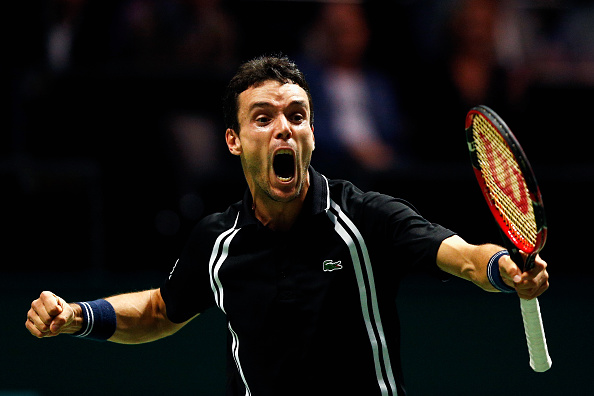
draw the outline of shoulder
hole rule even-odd
[[[241,207],[239,204],[233,204],[226,211],[218,213],[211,214],[205,217],[196,224],[187,240],[179,258],[176,272],[184,272],[180,268],[184,270],[190,267],[192,271],[198,271],[203,266],[196,266],[196,263],[208,263],[213,247],[217,244],[217,239],[228,230],[234,227],[234,222]]]
[[[223,212],[214,213],[206,216],[197,223],[192,232],[190,239],[194,240],[198,239],[203,242],[213,238],[215,239],[222,233],[236,226],[237,222],[242,206],[242,202],[240,201],[230,206]]]
[[[416,208],[405,200],[377,192],[363,192],[348,181],[333,180],[329,182],[331,205],[331,210],[335,212],[337,217],[346,216],[363,235],[386,238],[392,241],[406,239],[420,240],[430,238],[442,239],[454,233],[437,224],[433,223],[422,216]]]
[[[359,215],[384,217],[388,215],[393,216],[420,216],[419,212],[415,209],[413,205],[402,199],[374,191],[364,192],[348,181],[342,180],[329,180],[330,197],[332,201],[346,213],[355,216]]]

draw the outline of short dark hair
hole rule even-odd
[[[244,91],[253,86],[257,86],[269,80],[277,81],[282,84],[289,83],[298,84],[306,93],[309,101],[310,109],[310,124],[313,124],[313,104],[309,87],[304,75],[298,68],[295,63],[285,56],[261,56],[244,63],[240,66],[237,72],[228,84],[223,100],[224,120],[226,127],[234,130],[239,134],[238,107],[238,97]]]

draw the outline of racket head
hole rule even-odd
[[[467,114],[465,127],[468,146],[475,175],[493,216],[504,234],[515,247],[530,256],[535,256],[544,246],[547,236],[547,228],[542,197],[532,169],[522,148],[505,122],[489,107],[483,105],[472,108]],[[533,262],[526,262],[530,268]]]

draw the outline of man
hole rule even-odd
[[[326,395],[330,394],[405,395],[399,356],[399,329],[395,300],[398,281],[414,266],[436,272],[440,270],[466,279],[489,291],[514,291],[522,298],[533,299],[549,288],[545,262],[537,257],[535,269],[523,274],[498,245],[470,245],[452,232],[425,220],[406,202],[377,193],[363,193],[347,181],[328,180],[309,166],[314,144],[312,101],[305,78],[292,62],[285,58],[262,57],[243,64],[230,82],[225,100],[226,142],[231,153],[240,157],[248,187],[244,199],[223,212],[211,215],[200,221],[165,284],[159,289],[114,296],[100,300],[70,304],[50,292],[43,292],[29,310],[26,326],[35,337],[46,337],[64,333],[121,343],[142,343],[171,335],[209,307],[216,305],[227,315],[229,334],[228,395]]]

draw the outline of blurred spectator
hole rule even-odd
[[[182,32],[176,43],[176,57],[178,62],[188,66],[220,72],[234,72],[238,61],[236,51],[237,31],[234,19],[224,8],[221,0],[181,0],[183,11],[180,16]]]
[[[166,118],[167,134],[170,134],[179,188],[182,195],[201,188],[221,172],[222,160],[227,151],[224,141],[224,127],[219,121],[220,90],[238,66],[237,43],[237,25],[234,17],[224,6],[222,0],[178,0],[176,12],[176,30],[172,62],[176,66],[175,70],[185,76],[188,82],[192,82],[193,92],[185,97],[185,101]],[[211,92],[206,95],[196,95],[197,92]]]
[[[47,0],[44,10],[45,46],[46,60],[50,70],[55,73],[63,73],[71,71],[80,71],[81,68],[94,69],[105,64],[112,50],[110,41],[114,15],[117,7],[113,2],[98,2],[86,0]]]
[[[418,102],[415,107],[419,112],[414,119],[421,121],[431,115],[431,124],[419,122],[415,125],[414,140],[418,155],[423,161],[440,162],[458,162],[468,160],[464,142],[463,127],[466,113],[471,107],[481,104],[489,106],[509,120],[512,81],[509,70],[500,63],[497,54],[498,26],[501,21],[500,2],[493,0],[462,0],[457,2],[444,26],[442,53],[436,62],[432,62],[419,80],[418,92],[425,92],[418,96]],[[431,101],[431,108],[427,107],[427,100]]]
[[[160,70],[171,65],[174,53],[173,49],[175,41],[175,28],[178,23],[177,2],[156,0],[129,0],[119,5],[117,16],[117,21],[113,31],[113,38],[114,56],[121,66],[122,61],[139,70]]]
[[[568,9],[563,21],[564,39],[568,46],[569,54],[569,59],[575,64],[572,68],[573,80],[574,83],[584,83],[594,87],[594,4],[589,1],[582,1],[574,7]]]
[[[513,10],[522,23],[519,32],[520,55],[526,75],[531,82],[556,85],[565,84],[577,84],[594,85],[594,5],[591,1],[579,0],[568,2],[560,2],[556,1],[523,3],[515,0]]]
[[[314,124],[317,150],[316,163],[327,172],[339,166],[343,175],[349,171],[386,171],[404,159],[401,154],[407,151],[400,144],[404,133],[402,116],[397,105],[392,83],[388,78],[366,64],[366,53],[370,38],[370,30],[362,4],[331,3],[323,5],[309,33],[305,38],[305,59],[300,65],[306,74],[314,99]]]
[[[171,156],[175,163],[178,186],[182,194],[195,190],[203,183],[220,172],[224,143],[224,128],[214,122],[212,118],[200,112],[173,113],[167,125],[171,134],[173,152]]]
[[[519,119],[518,128],[525,135],[531,133],[534,139],[530,140],[524,139],[531,146],[525,147],[534,162],[560,164],[590,162],[592,157],[588,150],[589,145],[575,145],[575,140],[559,141],[551,131],[560,130],[575,132],[575,139],[587,139],[589,133],[594,127],[594,121],[588,117],[574,117],[569,114],[587,114],[590,110],[590,105],[594,87],[594,4],[586,0],[558,1],[524,1],[514,0],[508,8],[521,23],[516,24],[517,45],[514,68],[521,70],[524,89],[521,112],[526,116]],[[551,155],[551,147],[555,147],[555,156]]]
[[[447,72],[457,92],[459,99],[466,107],[492,100],[505,101],[505,71],[498,65],[495,50],[495,35],[496,19],[498,15],[497,3],[493,0],[465,0],[460,4],[459,8],[455,10],[447,27],[449,32],[450,44],[448,57]]]
[[[221,154],[226,147],[224,143],[224,128],[218,124],[221,81],[228,81],[228,74],[234,72],[237,65],[237,28],[234,15],[225,8],[223,0],[129,0],[119,9],[119,24],[115,30],[117,57],[131,66],[133,71],[143,71],[147,73],[143,80],[150,84],[156,93],[154,101],[160,105],[156,110],[159,116],[159,132],[165,135],[163,141],[173,164],[179,195],[199,189],[220,170]]]
[[[236,55],[236,45],[237,29],[231,14],[224,8],[221,0],[129,0],[121,6],[114,44],[117,49],[118,58],[132,62],[134,66],[138,67],[169,71],[216,72],[231,72],[237,62]]]
[[[84,0],[56,0],[50,10],[49,24],[47,34],[47,60],[51,69],[55,71],[62,71],[66,69],[71,65],[72,49],[74,39],[82,19],[83,14]]]

